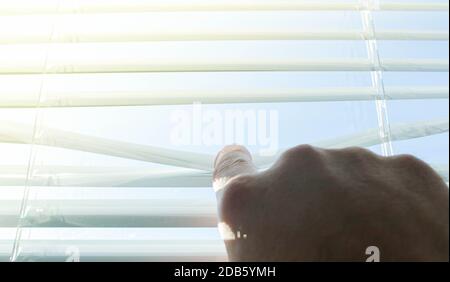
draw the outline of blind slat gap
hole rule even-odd
[[[50,146],[111,156],[186,168],[197,169],[211,171],[213,167],[214,156],[207,154],[180,151],[145,145],[131,143],[92,136],[56,129],[50,128],[40,125],[39,128],[41,134],[35,141],[36,145]],[[391,135],[392,141],[404,140],[416,138],[448,132],[449,126],[448,118],[440,120],[422,121],[414,123],[391,125]],[[382,143],[378,135],[378,129],[371,129],[369,131],[334,139],[322,141],[314,144],[319,147],[332,148],[338,148],[356,146],[368,147]],[[0,142],[25,144],[29,144],[31,141],[32,128],[28,125],[7,121],[0,121]],[[258,167],[269,165],[274,162],[276,156],[265,157],[255,156],[255,162]]]

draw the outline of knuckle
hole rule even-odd
[[[430,175],[434,173],[433,169],[430,166],[420,159],[412,155],[406,154],[402,154],[404,155],[399,155],[395,157],[394,156],[394,161],[400,169],[404,169],[405,170],[410,171],[418,175],[420,174],[421,175],[426,174]]]
[[[410,189],[412,189],[424,192],[448,190],[442,178],[432,167],[422,160],[412,155],[406,154],[396,156],[391,159],[392,163],[396,170],[402,172],[403,177],[403,181],[407,182]],[[446,189],[440,189],[444,187]]]
[[[282,154],[281,159],[283,161],[288,163],[305,161],[309,161],[318,160],[320,155],[319,149],[316,148],[311,145],[305,144],[306,145],[301,145],[288,150]]]
[[[364,164],[368,162],[373,164],[373,161],[379,160],[379,158],[376,154],[369,150],[365,148],[361,147],[355,147],[357,146],[353,147],[349,147],[344,149],[342,149],[342,151],[346,157],[350,159],[356,164],[361,165],[359,164]]]
[[[369,156],[374,155],[371,151],[367,149],[362,147],[353,146],[345,149],[342,149],[346,152],[351,154],[360,155]]]
[[[407,154],[403,154],[395,157],[394,158],[395,161],[400,165],[407,167],[422,167],[422,168],[426,167],[425,163],[423,163],[423,161],[412,155]]]

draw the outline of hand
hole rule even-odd
[[[362,148],[351,148],[340,150],[328,150],[302,145],[288,151],[268,170],[259,173],[253,164],[250,153],[242,146],[229,146],[219,153],[215,162],[214,181],[218,202],[219,226],[224,238],[230,261],[366,261],[365,251],[370,246],[376,246],[380,251],[381,261],[449,261],[449,189],[440,177],[425,163],[409,155],[382,157]]]

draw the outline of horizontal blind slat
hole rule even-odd
[[[166,90],[145,91],[71,92],[56,92],[46,91],[41,94],[40,107],[98,107],[131,106],[170,105],[191,104],[195,102],[200,102],[206,104],[245,103],[305,102],[342,101],[356,101],[373,100],[378,97],[377,89],[369,87],[345,87],[303,88],[293,88],[287,89],[280,87],[271,89],[267,87],[250,89],[227,89],[222,85],[217,85],[216,89],[212,87],[200,89],[171,89],[169,85]],[[392,100],[415,99],[441,99],[449,97],[449,87],[404,87],[386,87],[385,92],[386,98]],[[14,89],[2,88],[0,92],[0,108],[30,108],[38,106],[37,92],[18,92]]]
[[[69,186],[86,187],[90,186],[103,187],[179,187],[181,182],[184,187],[209,187],[211,184],[211,173],[200,171],[193,171],[177,169],[170,171],[163,171],[152,169],[133,168],[109,169],[104,169],[92,167],[70,167],[60,166],[56,169],[52,167],[47,166],[36,168],[29,178],[26,173],[26,167],[0,165],[0,186],[22,186],[27,183],[32,186]]]
[[[29,187],[30,196],[27,205],[27,211],[21,221],[21,226],[34,227],[150,227],[213,227],[217,226],[215,195],[212,188],[175,188],[171,189],[163,188],[106,188],[98,189],[98,187],[89,188],[77,187]],[[0,225],[4,227],[16,225],[23,192],[22,187],[3,187],[0,191]],[[9,225],[4,219],[9,217],[16,219]]]
[[[0,74],[8,75],[13,74],[39,74],[43,73],[54,74],[85,73],[124,73],[147,72],[224,72],[247,71],[388,71],[421,72],[446,72],[450,69],[448,60],[442,59],[381,59],[381,65],[374,64],[368,59],[361,58],[309,60],[301,59],[293,59],[287,60],[269,58],[258,60],[243,58],[225,59],[217,58],[213,60],[208,58],[184,56],[180,54],[176,57],[168,58],[127,58],[99,57],[97,61],[85,60],[70,56],[49,61],[45,68],[40,58],[35,62],[26,60],[26,58],[6,58],[0,67]]]
[[[108,26],[108,28],[97,32],[91,30],[83,31],[67,31],[61,30],[53,31],[50,37],[48,29],[23,31],[19,34],[13,30],[0,30],[0,44],[31,44],[51,42],[56,43],[75,43],[108,42],[171,41],[198,41],[255,40],[376,40],[411,40],[434,41],[447,41],[449,38],[449,33],[445,31],[399,30],[386,30],[378,31],[373,34],[364,31],[322,30],[317,31],[311,30],[306,30],[290,31],[283,29],[271,31],[267,30],[264,26],[260,28],[253,28],[243,27],[237,30],[235,27],[227,28],[220,27],[215,30],[211,30],[211,28],[198,29],[188,29],[184,31],[166,31],[159,26],[153,28],[149,27],[145,28],[140,25],[129,30],[125,30],[119,26]]]
[[[181,0],[115,0],[111,1],[99,0],[89,0],[67,1],[61,4],[55,0],[41,0],[38,2],[31,0],[2,0],[0,7],[0,15],[28,14],[51,13],[77,13],[120,12],[164,11],[247,11],[270,10],[378,10],[385,10],[426,11],[443,11],[448,10],[448,3],[424,1],[420,2],[406,2],[380,1],[380,5],[367,6],[364,2],[355,0],[340,2],[325,0],[306,1],[302,0],[268,0],[264,1],[258,0],[192,0],[188,2]]]
[[[63,261],[71,255],[66,251],[77,251],[81,256],[81,261],[129,261],[189,261],[193,260],[210,261],[227,261],[225,248],[216,228],[135,228],[131,229],[109,228],[24,228],[22,231],[23,237],[17,261],[53,260]],[[9,258],[16,231],[16,228],[0,228],[0,260],[5,261]]]

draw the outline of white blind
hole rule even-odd
[[[305,1],[298,0],[0,0],[0,261],[63,261],[78,258],[82,261],[153,261],[226,260],[225,249],[217,231],[215,199],[211,184],[211,174],[215,153],[228,142],[206,142],[204,132],[195,127],[200,114],[225,116],[229,110],[263,114],[277,113],[276,131],[264,132],[277,137],[271,143],[243,141],[254,152],[256,165],[262,169],[269,167],[285,149],[304,142],[329,149],[360,145],[387,156],[404,153],[414,154],[426,161],[448,182],[448,96],[448,50],[449,46],[448,1],[388,0]],[[181,144],[173,141],[174,117],[180,114],[187,119],[189,141]],[[260,149],[272,145],[276,149],[271,155],[263,154]],[[252,133],[250,128],[243,127],[244,137]]]

